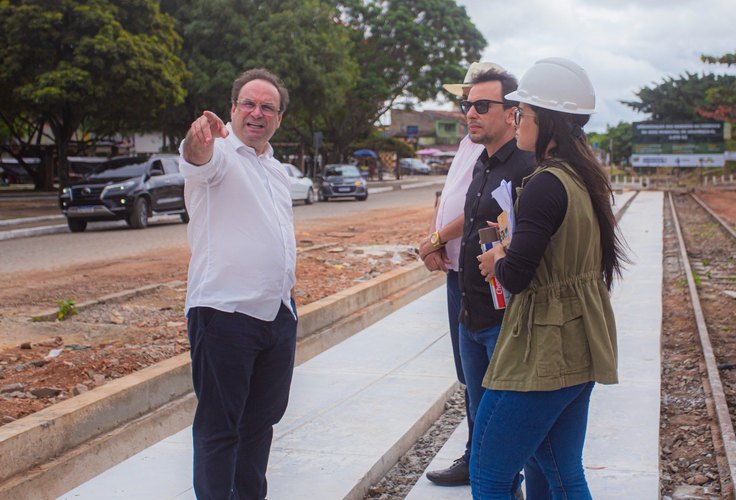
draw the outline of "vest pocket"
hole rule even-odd
[[[541,377],[550,377],[579,372],[588,369],[591,363],[590,358],[590,352],[582,318],[582,309],[576,297],[558,299],[548,303],[535,303],[533,332],[535,344],[537,348],[537,374]]]

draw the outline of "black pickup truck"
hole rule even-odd
[[[178,155],[156,155],[149,157],[132,156],[112,159],[96,167],[94,172],[62,189],[59,198],[60,207],[66,218],[71,232],[83,232],[90,221],[120,220],[124,219],[133,228],[139,229],[147,227],[149,217],[155,214],[179,214],[183,223],[189,222],[184,200],[184,178],[179,172]]]

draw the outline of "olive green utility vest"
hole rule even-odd
[[[543,171],[554,174],[564,185],[568,199],[566,215],[560,227],[552,237],[530,284],[522,293],[512,295],[504,317],[496,347],[483,381],[484,387],[496,390],[531,391],[550,391],[591,381],[607,384],[617,383],[617,346],[615,320],[601,266],[600,229],[587,191],[578,181],[578,177],[569,165],[557,159],[557,164],[539,167],[524,180],[518,195],[517,204],[523,200],[523,186],[533,177]]]

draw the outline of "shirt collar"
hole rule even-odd
[[[516,140],[517,139],[513,138],[499,148],[492,156],[497,162],[502,163],[506,161],[517,148],[516,145]],[[486,163],[490,161],[491,157],[490,158],[486,149],[484,149],[479,159]]]
[[[229,142],[232,147],[237,151],[242,148],[256,156],[262,156],[268,159],[273,158],[273,149],[270,143],[267,143],[267,148],[263,155],[258,155],[254,148],[243,143],[236,135],[233,131],[231,122],[226,123],[226,127],[229,133],[225,140]]]

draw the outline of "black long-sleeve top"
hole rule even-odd
[[[533,277],[552,236],[559,228],[565,218],[568,200],[564,186],[553,173],[541,172],[528,181],[519,200],[515,228],[510,245],[506,251],[506,257],[496,262],[495,271],[497,278],[508,291],[514,294],[519,293],[528,287]]]
[[[497,202],[492,198],[491,193],[504,180],[512,182],[512,196],[515,201],[515,188],[520,187],[522,179],[531,173],[535,164],[533,154],[519,150],[516,145],[516,140],[512,139],[491,156],[484,150],[474,168],[472,180],[467,192],[464,209],[464,224],[459,257],[459,284],[461,295],[461,306],[460,321],[469,331],[476,332],[493,327],[501,323],[504,311],[494,308],[489,284],[480,273],[477,257],[481,254],[478,232],[480,228],[488,227],[486,221],[496,222],[501,209]]]

